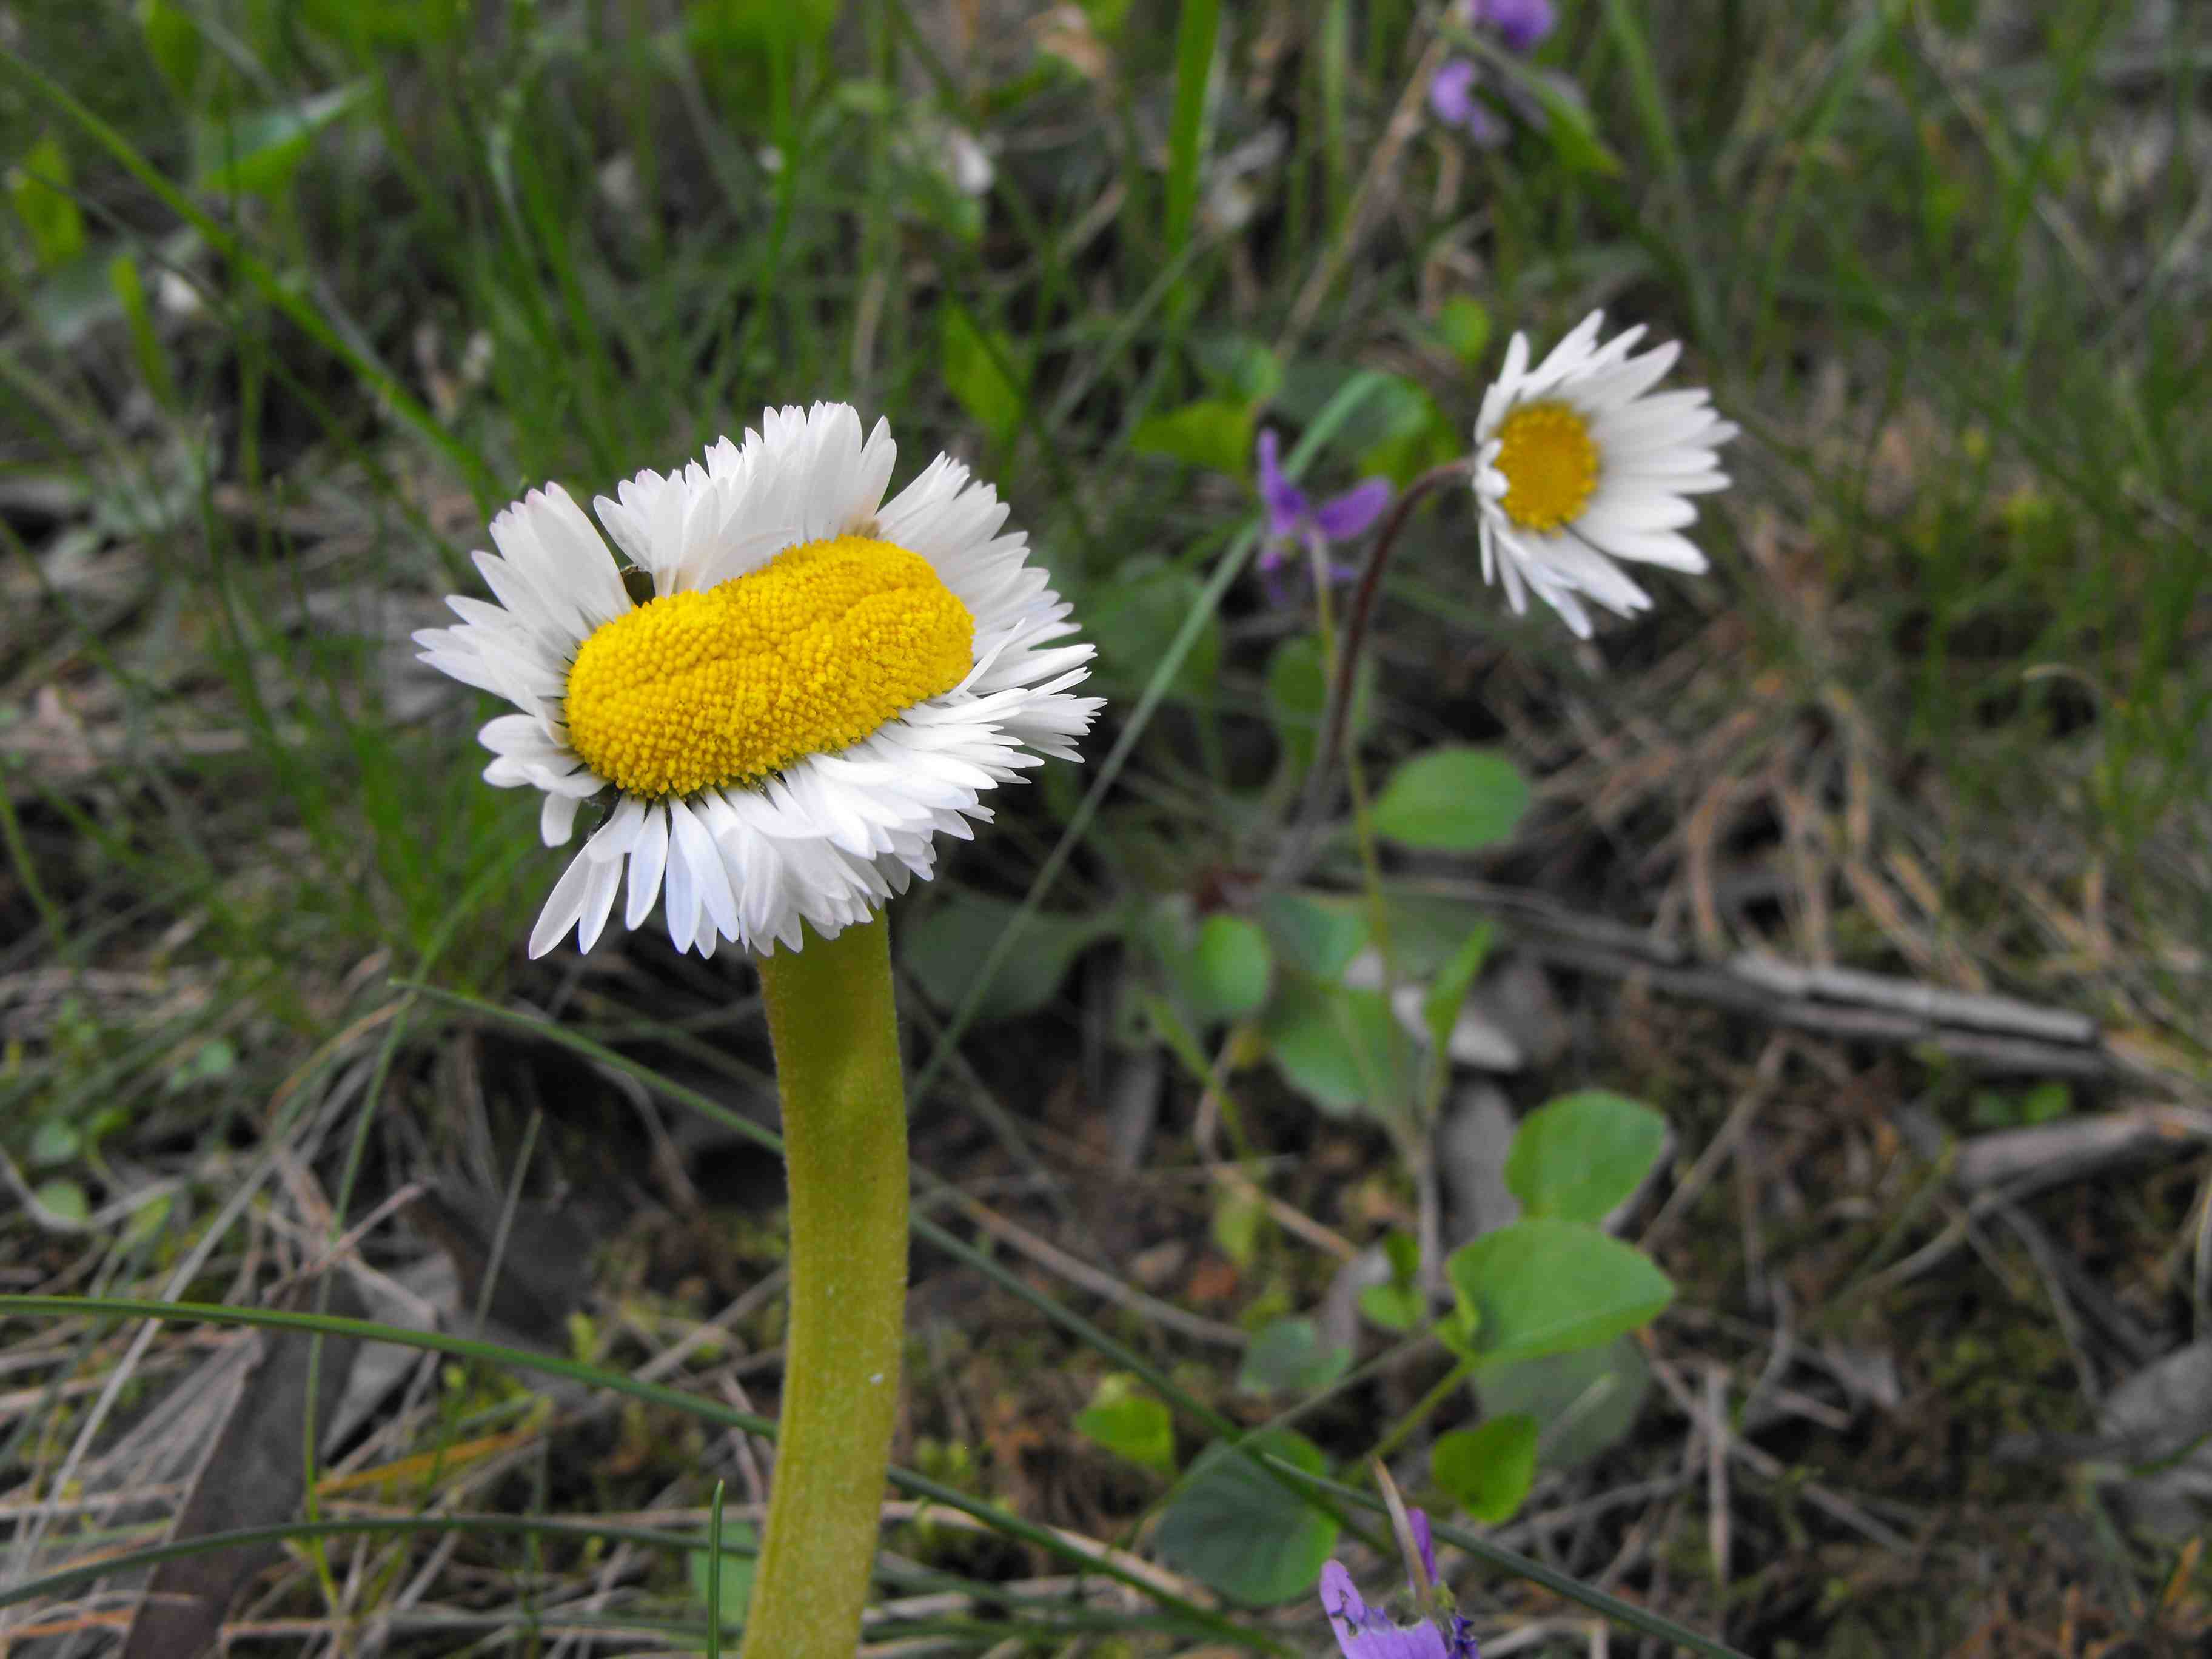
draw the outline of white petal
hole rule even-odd
[[[563,844],[570,838],[574,821],[581,803],[580,799],[548,793],[541,802],[540,835],[543,844],[549,848]]]
[[[668,847],[668,825],[666,810],[656,803],[647,805],[639,837],[629,855],[629,895],[625,914],[625,926],[635,931],[647,918],[660,892]]]
[[[579,920],[579,951],[588,953],[602,933],[621,881],[623,869],[619,860],[594,860],[591,866],[591,872]]]
[[[527,951],[532,958],[542,957],[555,947],[574,926],[582,911],[593,867],[587,855],[580,852],[554,887],[531,935]]]

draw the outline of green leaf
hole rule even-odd
[[[1525,1500],[1534,1480],[1539,1428],[1533,1417],[1516,1414],[1492,1419],[1470,1430],[1455,1431],[1439,1437],[1431,1452],[1431,1476],[1462,1509],[1479,1521],[1495,1525],[1509,1520]]]
[[[1473,1381],[1486,1414],[1526,1413],[1540,1425],[1540,1462],[1547,1468],[1571,1468],[1593,1459],[1631,1433],[1651,1383],[1649,1364],[1635,1340],[1624,1334],[1606,1344],[1523,1362],[1481,1365]]]
[[[1360,453],[1357,463],[1362,474],[1380,475],[1402,488],[1427,470],[1450,460],[1465,450],[1468,437],[1425,390],[1416,388],[1418,398],[1407,404],[1401,423],[1379,441]]]
[[[1310,1318],[1278,1319],[1259,1332],[1246,1351],[1236,1387],[1250,1394],[1307,1395],[1328,1387],[1345,1374],[1353,1360],[1352,1350],[1343,1346],[1323,1347],[1317,1324]]]
[[[177,406],[177,394],[167,354],[160,340],[136,261],[127,253],[117,253],[108,264],[109,284],[121,307],[129,329],[142,380],[157,404],[167,410]]]
[[[198,190],[220,193],[251,193],[270,198],[282,193],[308,153],[314,136],[347,112],[368,90],[369,82],[362,79],[273,108],[202,128],[198,135],[199,172],[194,184]]]
[[[1174,638],[1188,617],[1203,603],[1204,583],[1195,573],[1147,556],[1127,562],[1113,580],[1093,586],[1084,611],[1087,636],[1097,646],[1100,680],[1110,685],[1145,686],[1159,657],[1163,641]],[[1187,699],[1209,699],[1213,696],[1223,645],[1218,616],[1209,616],[1171,684]]]
[[[1618,175],[1624,170],[1619,158],[1600,137],[1588,106],[1559,78],[1540,72],[1522,76],[1522,84],[1534,92],[1547,112],[1547,137],[1555,155],[1570,173],[1609,176]]]
[[[49,1168],[72,1161],[81,1154],[83,1139],[74,1125],[61,1118],[48,1118],[42,1121],[33,1132],[28,1151],[29,1162],[36,1168]]]
[[[900,942],[901,963],[933,1002],[947,1010],[962,1006],[987,953],[1011,927],[1021,907],[1010,901],[959,894],[929,912],[904,932]],[[1017,936],[976,1012],[976,1018],[1004,1018],[1035,1012],[1052,1001],[1078,954],[1115,928],[1111,916],[1080,917],[1036,912]]]
[[[1272,974],[1272,958],[1266,935],[1255,922],[1240,916],[1218,912],[1201,924],[1195,946],[1188,958],[1188,970],[1184,987],[1202,1021],[1237,1017],[1255,1012],[1267,1002]]]
[[[180,103],[190,106],[197,101],[204,44],[200,31],[188,13],[167,0],[141,0],[138,14],[143,42],[150,58]]]
[[[1283,384],[1284,367],[1280,356],[1264,342],[1249,335],[1209,333],[1194,344],[1194,354],[1200,373],[1218,395],[1248,405],[1259,406],[1271,400]]]
[[[1423,1003],[1424,1019],[1436,1054],[1448,1054],[1450,1036],[1468,996],[1490,950],[1495,930],[1487,920],[1477,923],[1431,986]]]
[[[67,193],[71,177],[67,155],[58,138],[49,132],[33,145],[21,161],[7,171],[6,180],[13,210],[27,233],[40,266],[49,271],[67,264],[84,252],[86,241],[82,218],[74,199]]]
[[[1363,1287],[1356,1301],[1362,1316],[1377,1328],[1397,1334],[1409,1332],[1419,1324],[1426,1311],[1425,1300],[1417,1288],[1411,1285],[1392,1283]]]
[[[1420,754],[1397,768],[1375,805],[1373,817],[1376,832],[1405,846],[1426,849],[1462,852],[1476,850],[1509,839],[1528,803],[1528,787],[1509,759],[1492,750],[1448,746]]]
[[[1199,1457],[1184,1484],[1170,1499],[1156,1536],[1161,1559],[1236,1602],[1250,1607],[1273,1606],[1310,1594],[1337,1540],[1338,1523],[1322,1510],[1292,1498],[1281,1485],[1233,1446],[1217,1443]],[[1260,1432],[1246,1443],[1316,1475],[1326,1472],[1326,1460],[1311,1443],[1291,1431]]]
[[[1291,1085],[1326,1111],[1343,1116],[1363,1106],[1382,1111],[1406,1099],[1406,1043],[1382,992],[1348,989],[1287,974],[1261,1027],[1272,1059]]]
[[[693,0],[685,9],[685,29],[696,46],[709,51],[779,52],[797,45],[817,46],[826,40],[842,11],[842,0]]]
[[[2069,1086],[2062,1080],[2054,1079],[2038,1085],[2021,1103],[2021,1121],[2027,1126],[2039,1125],[2066,1115],[2072,1108]]]
[[[1448,347],[1470,368],[1480,367],[1492,334],[1492,320],[1486,308],[1471,297],[1455,295],[1443,302],[1437,319],[1437,331]]]
[[[1369,1321],[1381,1328],[1401,1333],[1413,1329],[1423,1322],[1428,1312],[1427,1298],[1419,1286],[1420,1253],[1419,1242],[1407,1233],[1394,1232],[1386,1236],[1382,1244],[1393,1275],[1388,1283],[1364,1287],[1357,1300],[1361,1311]]]
[[[1010,375],[1017,361],[1011,339],[1001,331],[981,330],[964,307],[948,297],[940,308],[941,374],[947,387],[968,413],[998,445],[1009,442],[1023,417],[1025,400],[1022,388]]]
[[[1301,775],[1313,762],[1326,712],[1328,686],[1320,642],[1311,635],[1297,635],[1280,642],[1270,655],[1266,677],[1266,692],[1279,743],[1290,764]],[[1375,679],[1374,658],[1364,655],[1355,669],[1352,702],[1348,722],[1349,734],[1355,738],[1371,727]]]
[[[1224,1186],[1217,1189],[1211,1219],[1211,1237],[1224,1255],[1239,1267],[1249,1267],[1256,1255],[1267,1213],[1265,1203],[1255,1195]]]
[[[1585,1224],[1546,1217],[1522,1219],[1462,1246],[1449,1257],[1446,1272],[1457,1294],[1477,1320],[1472,1357],[1487,1362],[1518,1361],[1599,1344],[1649,1322],[1672,1301],[1674,1288],[1662,1271],[1637,1250]]]
[[[723,1632],[740,1629],[744,1623],[757,1568],[757,1535],[750,1523],[726,1519],[722,1528],[721,1552],[717,1558],[702,1549],[688,1553],[689,1576],[694,1601],[702,1610],[709,1605],[710,1573],[719,1577],[719,1615]]]
[[[1359,902],[1331,895],[1276,893],[1262,900],[1257,908],[1258,918],[1267,933],[1279,958],[1287,966],[1316,980],[1334,984],[1367,942],[1367,924]]]
[[[1164,1402],[1139,1391],[1135,1377],[1117,1372],[1101,1379],[1091,1403],[1073,1419],[1076,1430],[1088,1439],[1133,1463],[1172,1476],[1176,1462],[1171,1414]]]
[[[1237,476],[1243,476],[1252,466],[1254,416],[1250,405],[1238,402],[1208,398],[1140,421],[1130,434],[1130,447],[1138,453],[1160,454],[1187,464]]]
[[[77,1182],[65,1178],[56,1178],[41,1183],[35,1190],[35,1197],[41,1206],[65,1221],[82,1224],[90,1218],[90,1205],[83,1188]]]
[[[1530,1114],[1517,1128],[1504,1167],[1504,1180],[1527,1214],[1596,1224],[1629,1198],[1644,1182],[1662,1151],[1668,1133],[1665,1119],[1647,1106],[1602,1091],[1585,1091],[1556,1099]]]

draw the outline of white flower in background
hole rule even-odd
[[[992,817],[982,795],[1050,756],[1071,759],[1103,700],[1072,696],[1094,647],[1064,641],[1076,628],[1018,532],[1000,534],[1008,510],[962,464],[941,455],[888,505],[882,502],[896,454],[885,422],[866,436],[848,404],[766,410],[760,428],[665,477],[648,470],[594,503],[600,521],[653,597],[635,602],[617,560],[581,510],[556,483],[531,494],[491,521],[499,554],[474,556],[497,602],[451,597],[461,625],[416,633],[425,662],[517,705],[482,729],[491,784],[543,790],[542,837],[549,847],[568,842],[583,800],[606,794],[611,810],[555,886],[529,941],[541,956],[573,930],[587,951],[607,923],[627,870],[626,927],[638,927],[660,900],[673,945],[711,955],[719,939],[763,951],[800,945],[802,920],[830,938],[934,868],[934,838]]]
[[[1583,598],[1624,617],[1650,607],[1650,599],[1616,561],[1656,564],[1694,574],[1707,568],[1703,553],[1680,532],[1698,514],[1690,496],[1725,488],[1729,478],[1717,465],[1717,450],[1739,430],[1718,416],[1704,388],[1652,392],[1680,354],[1678,342],[1630,356],[1644,331],[1640,325],[1598,346],[1602,313],[1593,313],[1532,370],[1526,336],[1516,333],[1498,379],[1485,394],[1477,426],[1474,486],[1480,509],[1480,545],[1486,580],[1502,580],[1513,611],[1524,612],[1528,590],[1557,610],[1580,638],[1593,631]]]

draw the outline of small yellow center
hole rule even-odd
[[[1540,533],[1552,531],[1578,516],[1595,490],[1599,471],[1599,453],[1583,416],[1563,403],[1542,402],[1518,407],[1503,421],[1498,434],[1502,447],[1493,464],[1507,480],[1508,489],[1500,505],[1515,523]]]
[[[812,754],[840,750],[862,739],[896,714],[957,684],[972,667],[973,616],[921,556],[887,542],[849,535],[795,545],[757,570],[707,590],[660,596],[599,627],[580,645],[568,678],[564,709],[572,749],[594,771],[627,793],[650,799],[756,781]]]

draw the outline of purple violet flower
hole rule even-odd
[[[1266,514],[1265,544],[1256,564],[1274,599],[1282,599],[1282,568],[1292,555],[1351,539],[1364,532],[1387,507],[1394,492],[1389,482],[1380,477],[1366,479],[1351,489],[1316,505],[1280,471],[1278,438],[1273,428],[1262,428],[1256,443],[1257,487]],[[1354,568],[1330,562],[1331,580],[1342,582],[1357,574]]]
[[[1321,1580],[1321,1602],[1345,1659],[1480,1659],[1477,1644],[1467,1621],[1455,1613],[1448,1615],[1451,1627],[1449,1632],[1437,1622],[1425,1618],[1413,1626],[1399,1626],[1382,1608],[1370,1607],[1359,1595],[1346,1569],[1333,1559],[1324,1565]],[[1437,1571],[1428,1520],[1422,1510],[1412,1509],[1407,1516],[1425,1571],[1417,1578],[1409,1568],[1409,1580],[1418,1597],[1424,1583],[1435,1583]]]
[[[1476,93],[1480,70],[1472,60],[1454,58],[1442,66],[1432,79],[1427,97],[1431,112],[1439,124],[1465,131],[1471,142],[1484,149],[1497,148],[1509,135],[1505,124]],[[1504,48],[1516,55],[1527,55],[1553,31],[1555,18],[1551,0],[1463,0],[1462,15],[1468,27],[1492,31]],[[1522,90],[1509,85],[1500,89],[1527,119],[1540,119],[1540,107]]]
[[[1508,131],[1503,122],[1474,91],[1478,76],[1477,65],[1468,58],[1452,58],[1439,68],[1432,79],[1427,96],[1431,113],[1441,125],[1462,130],[1474,144],[1484,149],[1494,149],[1504,142]]]
[[[1467,16],[1469,27],[1494,28],[1507,50],[1525,56],[1548,36],[1556,26],[1552,0],[1468,0]]]

